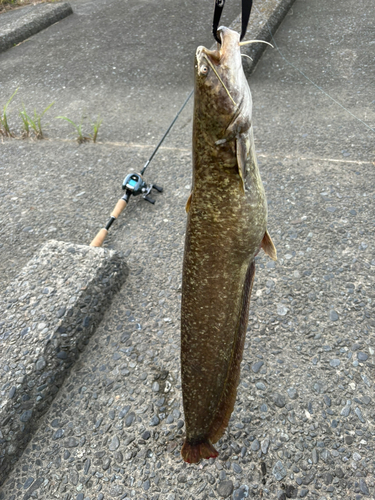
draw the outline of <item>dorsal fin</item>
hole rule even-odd
[[[266,231],[262,240],[261,247],[264,251],[272,260],[276,261],[277,259],[277,252],[272,240],[267,231]]]

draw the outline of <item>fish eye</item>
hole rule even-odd
[[[208,67],[206,66],[202,66],[200,69],[200,74],[205,75],[207,75],[208,71]]]

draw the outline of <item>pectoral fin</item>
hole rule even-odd
[[[187,213],[189,212],[192,200],[192,192],[191,192],[187,201],[185,209]]]
[[[242,182],[242,187],[244,193],[245,191],[245,187],[246,167],[247,151],[246,140],[244,137],[240,137],[236,139],[236,152],[238,168],[238,172]]]
[[[261,247],[264,251],[272,260],[276,261],[277,259],[277,252],[272,240],[267,231],[266,231],[263,238],[261,245]]]

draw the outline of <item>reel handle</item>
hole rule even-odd
[[[155,204],[155,200],[154,200],[150,198],[146,195],[144,195],[143,198],[147,201],[152,204]]]

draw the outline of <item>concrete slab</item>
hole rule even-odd
[[[0,358],[1,384],[0,425],[0,482],[4,481],[11,468],[20,456],[38,426],[41,417],[49,407],[67,375],[100,321],[113,296],[125,281],[128,271],[122,257],[117,252],[60,242],[52,240],[45,244],[0,296]]]
[[[0,14],[0,53],[5,51],[14,46],[20,43],[73,13],[70,3],[64,2],[60,3],[31,5]]]

